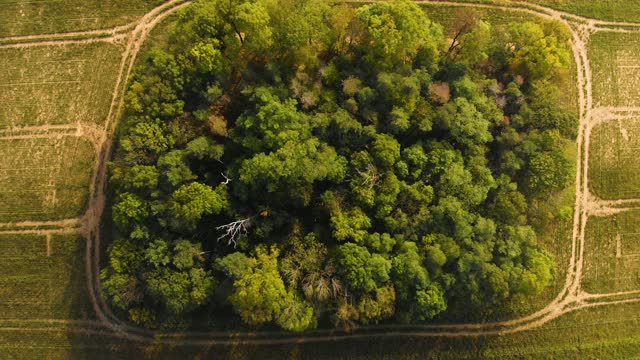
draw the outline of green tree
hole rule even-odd
[[[362,294],[365,294],[374,290],[389,281],[389,274],[391,267],[391,262],[378,254],[372,254],[365,248],[352,243],[348,243],[337,246],[336,250],[336,259],[343,274],[347,285]]]
[[[205,184],[194,182],[182,186],[172,194],[168,202],[168,207],[172,224],[175,228],[193,229],[204,215],[218,214],[228,206],[228,202],[226,192],[224,186],[220,186],[215,190]]]
[[[122,193],[117,198],[112,210],[112,215],[114,223],[122,230],[125,231],[131,229],[134,225],[139,224],[144,221],[146,217],[150,215],[150,212],[146,203],[138,196],[132,193]]]
[[[549,32],[559,27],[543,26],[533,22],[517,22],[509,25],[508,30],[508,43],[513,46],[508,59],[508,63],[511,70],[515,75],[520,75],[531,81],[549,79],[567,69],[570,63],[570,54],[568,42],[568,38],[565,33]]]
[[[288,303],[289,298],[283,281],[278,271],[278,263],[277,259],[279,252],[274,246],[269,250],[260,247],[255,250],[256,256],[252,263],[252,267],[234,282],[234,293],[228,298],[235,310],[240,316],[245,323],[251,326],[257,326],[272,321],[280,315]]]

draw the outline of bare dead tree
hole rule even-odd
[[[225,181],[223,182],[221,182],[221,184],[225,184],[225,185],[232,181],[234,179],[227,177],[222,171],[221,174],[225,179]]]
[[[363,178],[364,184],[368,186],[371,190],[379,184],[381,176],[379,171],[375,165],[370,161],[368,162],[366,170],[355,169]]]
[[[468,33],[473,30],[480,18],[479,14],[475,10],[467,9],[462,9],[457,11],[456,17],[454,21],[454,29],[457,29],[453,36],[450,47],[449,47],[444,56],[445,57],[449,57],[456,54],[460,52],[460,45],[461,47],[460,38],[461,36]]]
[[[239,238],[248,234],[248,228],[253,217],[248,218],[236,221],[216,227],[216,230],[223,231],[225,232],[216,239],[219,241],[225,239],[227,239],[229,245],[233,244],[235,249],[237,242],[236,242]]]

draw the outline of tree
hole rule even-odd
[[[374,290],[388,281],[391,265],[390,261],[377,254],[372,254],[365,248],[352,243],[348,243],[337,246],[336,259],[344,276],[346,283],[354,290],[361,294],[365,294]]]
[[[186,271],[181,271],[166,267],[160,267],[147,273],[147,290],[168,312],[178,315],[192,310],[206,301],[211,296],[214,286],[214,279],[210,272],[200,268],[192,268]]]
[[[159,156],[173,146],[174,140],[166,134],[162,124],[158,121],[151,121],[149,122],[143,122],[136,124],[120,142],[122,149],[126,152],[125,161],[132,163],[136,163],[148,165],[152,165]]]
[[[256,256],[250,268],[234,282],[234,293],[228,298],[235,310],[240,316],[245,323],[251,326],[257,326],[271,321],[278,317],[289,302],[288,294],[283,281],[278,271],[278,264],[277,259],[279,252],[274,246],[270,249],[260,248],[256,248]],[[295,327],[294,323],[291,327]]]
[[[289,294],[287,301],[276,319],[277,324],[285,330],[296,331],[303,331],[316,326],[315,325],[314,310],[312,306],[309,302],[296,298],[294,294]]]
[[[161,156],[158,160],[157,165],[162,174],[162,178],[169,188],[175,188],[187,182],[197,179],[197,176],[192,171],[187,163],[186,152],[183,150],[173,150]]]
[[[361,44],[365,53],[364,60],[376,70],[382,71],[395,69],[405,64],[415,62],[433,72],[437,66],[437,59],[439,51],[442,47],[444,42],[442,27],[430,21],[419,6],[407,0],[377,3],[359,8],[356,13],[356,18],[364,25],[367,35]]]
[[[202,183],[194,182],[182,186],[172,194],[168,202],[168,206],[173,226],[177,228],[193,229],[204,215],[218,214],[228,206],[224,185],[219,186],[216,190]]]
[[[437,285],[433,284],[429,284],[426,289],[416,291],[416,302],[418,310],[418,320],[424,320],[431,319],[446,310],[447,306],[442,289]]]
[[[269,192],[282,191],[286,189],[296,189],[301,192],[296,197],[302,200],[303,205],[309,203],[310,187],[315,181],[328,180],[338,181],[344,177],[346,161],[343,157],[337,155],[336,150],[326,144],[320,143],[316,138],[307,140],[299,142],[289,141],[276,151],[268,154],[260,153],[249,159],[243,161],[239,172],[241,181],[254,186],[255,189],[264,189]]]
[[[389,135],[385,134],[377,134],[375,138],[371,152],[374,159],[379,166],[383,168],[388,168],[392,166],[399,160],[400,156],[400,145],[395,138]]]
[[[550,79],[552,77],[564,71],[570,63],[570,53],[568,43],[568,39],[564,33],[549,32],[550,29],[557,29],[557,27],[546,26],[544,28],[538,24],[531,22],[519,22],[510,24],[508,28],[508,43],[513,45],[508,61],[509,66],[513,74],[522,76],[530,81]]]
[[[564,188],[569,182],[571,178],[572,165],[562,154],[557,151],[552,151],[535,154],[530,160],[527,167],[526,185],[529,192],[536,196],[543,197],[547,196],[552,192]]]
[[[139,224],[150,214],[149,210],[143,199],[132,193],[123,193],[118,196],[112,210],[112,216],[114,222],[118,228],[124,231],[131,229],[134,225]]]

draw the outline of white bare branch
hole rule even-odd
[[[219,241],[225,239],[227,239],[229,245],[233,244],[235,249],[236,244],[236,240],[242,236],[247,235],[250,224],[252,217],[250,217],[245,219],[236,221],[223,225],[216,227],[216,230],[223,231],[225,232],[216,239]]]
[[[225,181],[223,182],[221,182],[221,184],[225,184],[225,185],[232,181],[234,179],[227,177],[222,171],[221,174],[225,179]]]

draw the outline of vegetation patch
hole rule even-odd
[[[619,114],[619,119],[611,119],[596,126],[592,129],[589,170],[590,186],[594,194],[604,199],[627,199],[640,197],[640,175],[638,171],[640,167],[637,161],[637,153],[640,148],[640,115]]]
[[[0,234],[0,259],[3,265],[0,269],[0,320],[59,319],[88,319],[93,314],[87,292],[84,268],[84,258],[85,240],[75,235],[10,235]]]
[[[593,92],[594,106],[640,106],[640,89],[637,85],[640,80],[640,60],[637,55],[640,51],[640,38],[634,33],[597,32],[590,37],[589,50],[590,61],[593,73]]]
[[[96,157],[94,144],[80,137],[16,139],[0,139],[0,153],[4,154],[0,161],[0,201],[3,205],[0,209],[0,222],[28,220],[56,220],[76,217],[85,210],[92,168]]]
[[[0,63],[4,64],[0,71],[0,101],[3,105],[0,109],[0,128],[47,124],[51,125],[77,122],[100,123],[104,122],[109,110],[119,68],[122,50],[120,46],[107,43],[95,43],[78,45],[44,46],[0,49]],[[95,70],[99,63],[100,71]]]
[[[640,236],[638,232],[637,225],[640,218],[640,212],[635,210],[604,217],[590,217],[586,231],[585,248],[585,261],[583,277],[583,286],[586,291],[592,293],[609,293],[625,291],[640,290]]]

